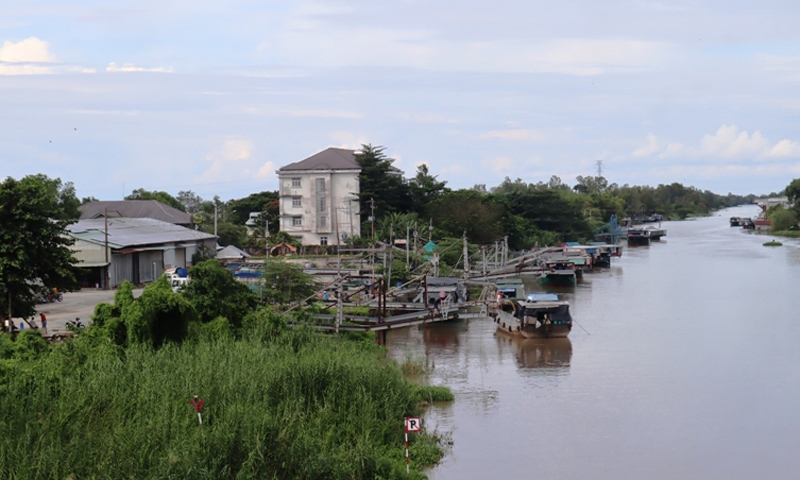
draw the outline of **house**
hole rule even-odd
[[[175,208],[154,200],[123,200],[121,201],[101,201],[89,202],[78,207],[81,214],[80,220],[101,219],[107,214],[109,218],[123,217],[128,218],[149,218],[189,228],[195,227],[191,215]]]
[[[278,171],[280,201],[279,199],[280,230],[291,235],[305,245],[342,245],[346,239],[361,234],[358,195],[360,191],[359,176],[361,169],[354,156],[355,151],[341,148],[328,148],[305,159],[282,167]]]
[[[216,236],[171,223],[151,218],[107,218],[81,220],[67,227],[68,235],[75,239],[72,249],[73,255],[78,261],[76,266],[86,269],[86,274],[79,280],[86,286],[105,286],[105,279],[107,275],[109,287],[115,287],[123,281],[128,280],[135,284],[148,283],[156,280],[166,269],[191,267],[193,255],[203,250],[214,255],[216,243]]]

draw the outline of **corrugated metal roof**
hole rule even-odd
[[[122,201],[102,201],[90,202],[80,206],[81,216],[81,220],[90,219],[103,218],[105,212],[107,208],[109,218],[115,217],[138,218],[150,218],[180,225],[190,225],[192,222],[191,216],[185,212],[164,204],[155,200],[124,200]]]
[[[194,230],[170,223],[150,218],[108,218],[109,243],[112,248],[128,248],[147,245],[204,240],[217,238],[214,235]],[[71,236],[97,244],[104,244],[105,240],[104,230],[105,220],[101,218],[81,220],[67,227]]]

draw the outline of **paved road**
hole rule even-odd
[[[97,304],[102,303],[113,303],[115,291],[109,291],[88,289],[76,292],[64,293],[62,302],[49,303],[38,305],[37,309],[36,324],[41,327],[39,313],[44,313],[47,318],[47,335],[67,333],[66,322],[80,317],[81,324],[87,325],[91,323],[91,317]],[[133,295],[137,297],[142,293],[142,289],[135,289]],[[19,319],[15,319],[19,327]]]

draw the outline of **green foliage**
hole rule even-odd
[[[177,199],[168,193],[163,191],[149,191],[142,188],[132,190],[132,193],[124,198],[126,200],[155,200],[182,211],[186,211],[185,206]]]
[[[412,206],[412,199],[410,189],[401,176],[392,171],[394,159],[389,158],[384,154],[385,148],[380,146],[374,147],[370,144],[362,145],[362,150],[355,153],[355,159],[361,167],[359,178],[360,189],[359,198],[362,217],[364,222],[374,209],[376,217],[395,212],[408,212]]]
[[[787,197],[789,202],[794,204],[798,204],[798,200],[800,200],[800,178],[791,181],[787,187],[785,188],[784,193]]]
[[[180,342],[186,337],[189,323],[197,318],[197,312],[192,304],[183,296],[174,292],[166,276],[162,276],[156,281],[145,288],[139,300],[130,309],[130,323],[126,316],[126,308],[122,308],[122,317],[128,327],[128,342],[144,342],[151,341],[153,347],[158,347],[167,342]],[[141,311],[141,319],[136,317],[139,312],[135,312],[140,305]]]
[[[122,353],[90,332],[51,348],[34,362],[6,361],[0,364],[0,404],[19,406],[5,409],[0,428],[0,459],[0,478],[406,478],[402,439],[402,417],[419,413],[419,403],[443,397],[442,393],[430,387],[419,388],[405,378],[395,362],[386,362],[381,348],[301,330],[284,330],[266,337],[260,329],[261,322],[254,322],[239,341],[227,336],[165,346],[157,351],[145,345],[132,345]],[[411,437],[412,470],[438,461],[442,454],[436,438],[424,433]],[[204,427],[201,431],[188,399],[197,394],[206,401],[203,411]],[[410,478],[423,478],[418,470]]]
[[[477,243],[490,243],[504,236],[503,224],[504,208],[494,197],[472,190],[458,190],[443,194],[431,203],[425,214],[432,219],[435,226],[453,237],[461,237],[465,232],[470,240]]]
[[[238,225],[230,222],[218,222],[217,227],[218,243],[223,246],[233,245],[239,248],[244,248],[246,241],[246,227],[242,225]],[[214,226],[213,222],[208,222],[201,225],[200,230],[206,233],[214,233]]]
[[[9,309],[8,301],[10,295],[12,316],[27,318],[33,315],[41,288],[51,289],[55,287],[62,291],[68,291],[77,287],[76,278],[78,271],[74,266],[75,261],[69,247],[74,241],[64,233],[75,215],[72,209],[77,210],[77,204],[71,184],[62,187],[60,179],[52,180],[43,175],[26,176],[19,181],[9,177],[0,184],[0,312],[6,313]]]
[[[454,397],[449,388],[441,386],[423,385],[417,385],[416,397],[419,402],[424,402],[428,403],[437,402],[449,402],[454,400]]]
[[[417,213],[422,214],[426,211],[431,203],[441,196],[450,191],[446,186],[447,181],[438,181],[436,176],[430,174],[427,164],[418,165],[416,176],[408,182],[412,199],[413,207]]]
[[[793,227],[796,227],[798,223],[798,213],[793,209],[785,209],[780,205],[776,205],[768,209],[767,217],[771,222],[771,229],[774,231],[779,231],[788,230]]]
[[[207,323],[197,322],[192,322],[189,326],[189,337],[194,340],[201,341],[217,341],[225,339],[229,339],[233,337],[233,331],[229,322],[225,317],[219,317]]]
[[[17,336],[14,342],[15,346],[14,357],[22,360],[29,361],[35,359],[44,353],[48,346],[47,342],[38,330],[22,330]]]
[[[198,263],[189,271],[190,281],[184,291],[185,298],[194,305],[201,321],[208,322],[218,317],[225,317],[236,327],[241,326],[244,317],[256,307],[257,299],[250,291],[247,286],[235,279],[229,270],[223,267],[214,258]]]
[[[232,200],[229,205],[230,219],[235,224],[243,225],[249,218],[250,212],[266,212],[266,216],[270,221],[270,233],[277,233],[279,225],[277,221],[279,212],[279,195],[277,191],[263,191],[258,193],[254,193],[244,198],[236,200]],[[263,220],[260,225],[264,225]]]
[[[270,259],[266,264],[261,279],[261,286],[264,299],[267,303],[284,304],[299,301],[312,295],[317,289],[316,281],[312,276],[305,273],[297,266],[277,259]]]

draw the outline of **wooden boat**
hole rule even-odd
[[[540,282],[544,285],[576,285],[576,265],[568,257],[551,257],[546,259],[540,277]]]
[[[640,228],[629,228],[627,234],[628,245],[649,245],[651,241],[651,233],[648,229]]]
[[[568,336],[572,326],[572,318],[569,311],[569,303],[559,299],[556,294],[528,294],[525,300],[502,300],[496,312],[495,319],[499,331],[513,335],[518,335],[525,338],[556,338]]]

